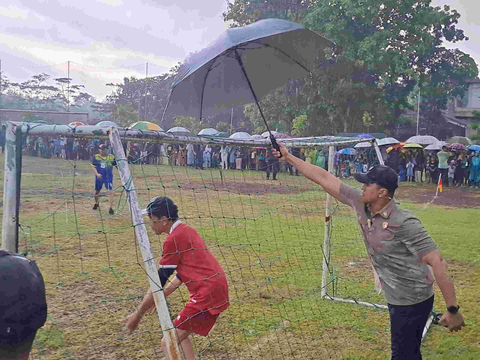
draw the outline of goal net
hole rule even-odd
[[[265,140],[242,140],[189,136],[172,137],[152,132],[119,131],[127,154],[124,159],[132,176],[125,186],[115,169],[113,179],[114,215],[109,214],[109,203],[102,190],[98,209],[94,211],[92,164],[78,153],[72,158],[46,154],[30,146],[39,142],[48,144],[59,137],[72,138],[93,148],[101,143],[109,144],[107,130],[93,133],[87,125],[82,131],[44,125],[26,130],[23,126],[24,137],[19,222],[19,250],[36,260],[46,282],[49,313],[47,324],[38,333],[32,353],[33,358],[66,359],[72,358],[135,359],[163,359],[161,348],[162,331],[156,314],[146,315],[136,331],[130,335],[124,329],[121,320],[137,308],[149,286],[146,266],[138,240],[127,190],[133,183],[140,207],[145,207],[154,196],[168,196],[178,205],[180,220],[197,230],[224,270],[229,284],[230,306],[219,318],[216,325],[207,337],[193,336],[193,343],[200,359],[294,359],[343,358],[356,346],[370,347],[377,341],[356,335],[355,329],[369,328],[362,318],[377,310],[372,307],[356,306],[332,299],[383,305],[385,300],[375,292],[373,273],[354,214],[350,208],[334,199],[329,203],[324,190],[282,162],[268,158],[269,143]],[[364,172],[379,161],[374,147],[353,147],[363,139],[326,137],[281,140],[291,152],[311,163],[328,168],[349,185],[359,187],[352,178],[355,172]],[[173,320],[189,300],[187,288],[183,285],[168,298],[169,315]],[[211,148],[211,156],[189,165],[185,149],[188,144]],[[156,235],[146,226],[154,262],[161,258],[164,235]],[[233,162],[228,158],[227,168],[222,170],[220,147],[227,147],[236,154]]]

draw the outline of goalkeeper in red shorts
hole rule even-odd
[[[206,337],[214,325],[220,313],[227,309],[229,305],[228,286],[225,274],[217,260],[207,248],[203,240],[196,230],[178,220],[178,208],[169,197],[157,197],[152,199],[143,213],[149,217],[152,230],[157,234],[165,233],[170,234],[164,239],[163,254],[159,262],[159,274],[165,296],[170,296],[183,282],[189,291],[190,299],[172,323],[177,330],[177,336],[183,350],[186,360],[195,359],[196,355],[189,334],[194,333]],[[123,320],[128,330],[132,331],[136,329],[144,314],[154,309],[155,305],[153,295],[150,288],[138,309]],[[165,341],[162,341],[162,350],[168,359]],[[171,282],[164,286],[175,270],[176,275]]]

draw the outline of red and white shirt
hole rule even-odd
[[[164,240],[162,257],[159,262],[160,265],[177,265],[176,270],[183,283],[185,284],[190,294],[190,301],[189,305],[194,307],[201,311],[207,310],[213,315],[218,314],[227,309],[229,305],[228,286],[227,280],[224,271],[214,256],[208,249],[203,240],[196,230],[189,226],[177,220],[173,225],[168,236]]]

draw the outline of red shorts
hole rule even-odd
[[[207,336],[215,324],[219,314],[213,315],[207,310],[201,311],[192,307],[188,303],[185,307],[174,320],[173,324],[176,328],[184,330],[203,336]]]

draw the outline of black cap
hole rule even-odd
[[[106,150],[107,149],[107,145],[105,144],[101,144],[100,146],[99,144],[99,149],[102,150]]]
[[[47,317],[47,305],[46,301],[44,280],[35,262],[31,261],[26,258],[0,249],[0,346],[14,347],[21,344],[32,336],[38,329],[44,325]]]
[[[154,215],[159,218],[165,216],[169,219],[178,219],[178,208],[171,199],[167,197],[160,196],[152,199],[144,210],[142,210],[142,214]]]
[[[374,183],[390,191],[395,191],[398,187],[398,175],[393,169],[388,166],[384,165],[378,165],[373,167],[366,173],[357,173],[354,175],[355,179],[361,183],[370,184]]]

